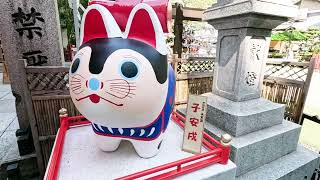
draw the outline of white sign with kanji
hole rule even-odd
[[[202,141],[203,136],[204,126],[207,110],[207,97],[201,96],[189,95],[187,109],[186,121],[185,124],[184,137],[182,149],[187,152],[194,153],[194,154],[201,153]]]

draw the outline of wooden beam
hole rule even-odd
[[[194,21],[202,21],[203,12],[205,11],[204,9],[194,8],[187,7],[183,7],[182,11],[183,13],[183,20]],[[172,11],[173,19],[175,19],[177,15],[177,2],[174,6],[173,4]]]
[[[183,38],[182,40],[183,28],[183,15],[182,4],[176,3],[175,6],[176,7],[175,14],[174,31],[175,38],[174,39],[174,43],[173,52],[174,54],[178,54],[178,57],[181,58],[182,54],[182,48],[183,48],[182,44]]]
[[[195,21],[202,21],[202,18],[204,10],[203,9],[191,8],[185,7],[184,9],[183,7],[183,12],[184,20]]]
[[[311,58],[309,65],[308,73],[305,84],[304,85],[302,96],[300,100],[301,104],[299,104],[300,108],[299,106],[298,113],[299,117],[298,118],[299,122],[296,122],[300,124],[302,120],[301,120],[303,115],[303,111],[305,106],[305,104],[307,97],[311,82],[314,70],[315,64],[315,60],[316,60],[315,56]]]
[[[69,67],[63,66],[27,66],[26,68],[26,72],[29,73],[56,73],[65,72],[69,72]]]

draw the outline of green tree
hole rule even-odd
[[[61,28],[63,29],[67,29],[68,38],[69,44],[75,44],[75,35],[74,26],[73,15],[73,11],[69,6],[68,0],[58,0],[58,3]],[[86,9],[89,0],[80,0],[80,2]]]

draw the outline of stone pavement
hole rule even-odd
[[[14,160],[20,157],[19,156],[19,155],[17,142],[15,134],[16,130],[20,128],[19,127],[18,121],[16,116],[15,103],[15,99],[11,92],[11,88],[10,85],[6,85],[2,84],[3,73],[0,73],[0,165],[6,162]]]

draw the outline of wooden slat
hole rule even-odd
[[[29,66],[27,67],[26,68],[26,72],[29,73],[49,73],[47,72],[54,73],[65,72],[69,72],[69,67],[63,66]]]
[[[46,97],[48,96],[53,97],[60,96],[58,97],[63,96],[68,96],[69,94],[69,90],[43,90],[39,91],[32,91],[31,93],[33,100],[36,97],[40,97],[44,96]]]
[[[202,21],[202,20],[204,9],[194,8],[187,7],[183,7],[183,20],[194,21]],[[177,13],[176,14],[177,9],[176,7],[178,6],[174,5],[173,4],[172,11],[173,18],[175,18]]]
[[[269,76],[265,76],[265,77],[264,81],[269,82],[277,83],[278,84],[293,85],[297,86],[302,87],[304,86],[305,82],[301,81],[288,79],[276,77]]]
[[[189,57],[187,61],[215,61],[216,58],[212,57]]]
[[[269,58],[267,62],[267,65],[289,65],[298,66],[305,67],[309,67],[309,62],[302,62],[288,61],[284,61],[276,60]]]
[[[70,95],[60,95],[48,96],[44,95],[46,96],[32,96],[32,100],[49,100],[64,99],[71,99]]]
[[[177,81],[191,79],[198,79],[202,78],[213,77],[213,72],[204,72],[200,73],[185,73],[176,75],[176,79]]]

